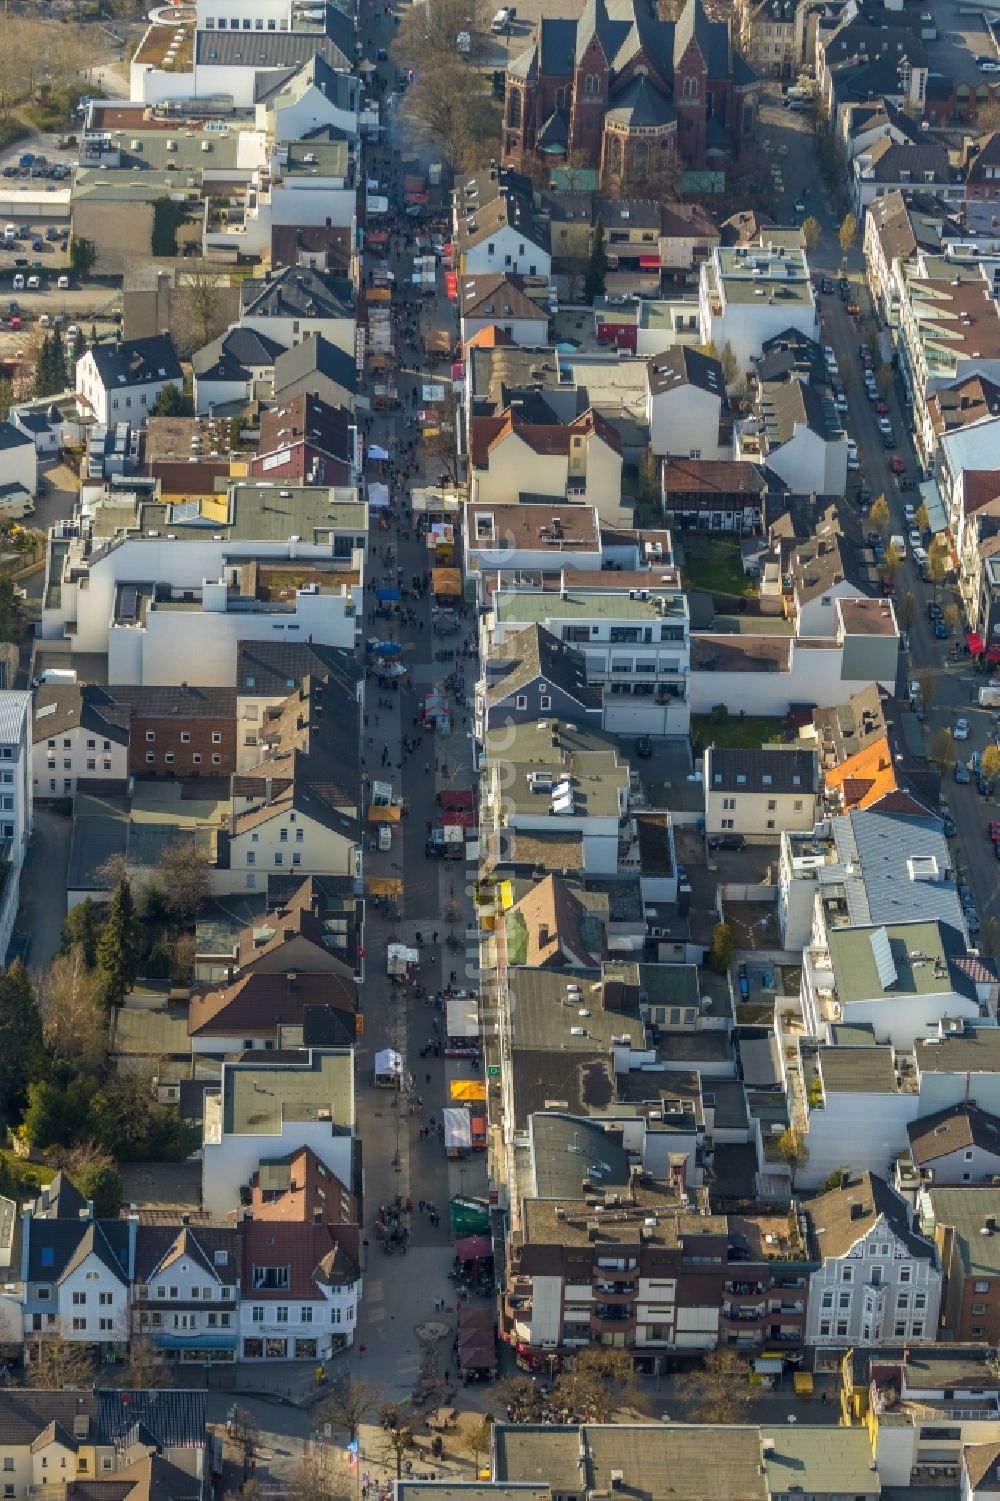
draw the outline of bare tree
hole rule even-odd
[[[29,1343],[28,1352],[27,1380],[29,1385],[37,1389],[61,1390],[65,1387],[83,1388],[93,1386],[95,1370],[87,1345],[67,1340],[60,1336],[39,1339]]]
[[[700,1423],[730,1425],[745,1420],[747,1411],[762,1389],[751,1385],[749,1367],[745,1357],[732,1348],[721,1347],[707,1353],[700,1368],[694,1368],[673,1378],[673,1387],[693,1410],[692,1416]]]
[[[471,1458],[477,1478],[482,1456],[490,1452],[493,1433],[493,1420],[489,1414],[484,1414],[470,1425],[463,1427],[461,1441],[464,1452]]]
[[[572,1364],[561,1372],[555,1388],[557,1402],[561,1406],[594,1422],[608,1422],[619,1408],[640,1406],[640,1396],[632,1360],[624,1349],[584,1349],[573,1358]]]
[[[187,840],[179,840],[163,848],[155,868],[163,884],[166,904],[182,924],[195,918],[207,899],[210,888],[210,865],[207,857]]]
[[[413,1447],[414,1439],[412,1427],[403,1421],[397,1407],[393,1404],[384,1404],[380,1413],[380,1419],[387,1459],[391,1458],[395,1465],[397,1479],[402,1479],[403,1460],[406,1453]]]
[[[950,727],[944,726],[935,734],[930,750],[930,758],[938,766],[939,770],[943,773],[953,768],[957,759],[957,748]]]
[[[96,971],[87,969],[81,945],[76,945],[67,953],[56,957],[38,986],[37,995],[42,1017],[44,1044],[55,1060],[68,1063],[77,1071],[97,1073],[104,1064],[108,1050],[108,1021],[103,999],[102,981]]]
[[[209,261],[193,260],[178,271],[171,299],[171,330],[178,352],[185,357],[202,348],[223,333],[228,325],[226,301],[222,294],[228,283],[228,274]]]
[[[129,1358],[117,1377],[116,1384],[125,1390],[150,1390],[168,1388],[173,1384],[171,1365],[159,1357],[155,1347],[146,1335],[132,1336],[129,1348]]]
[[[319,1414],[321,1422],[329,1423],[334,1430],[346,1432],[349,1441],[355,1440],[359,1435],[361,1424],[375,1413],[385,1398],[381,1388],[363,1380],[353,1380],[346,1377],[333,1388],[320,1407]]]

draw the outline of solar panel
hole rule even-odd
[[[892,957],[889,936],[884,926],[874,930],[869,937],[873,955],[882,988],[887,989],[896,983],[898,977],[894,961]]]

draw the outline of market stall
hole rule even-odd
[[[402,1058],[399,1052],[392,1049],[384,1049],[377,1052],[375,1056],[374,1075],[375,1086],[381,1088],[400,1088],[402,1076]]]
[[[494,1379],[497,1373],[497,1345],[493,1315],[488,1309],[464,1306],[459,1310],[457,1337],[459,1365],[464,1382]]]
[[[478,1057],[480,1046],[480,1026],[478,1000],[474,997],[448,999],[447,1007],[445,1057]]]
[[[443,1113],[445,1151],[448,1158],[455,1159],[468,1156],[471,1151],[471,1133],[469,1111],[463,1108],[444,1108]]]

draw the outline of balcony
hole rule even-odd
[[[724,1290],[727,1294],[740,1297],[747,1296],[759,1297],[768,1291],[768,1284],[763,1281],[726,1281],[724,1285]]]
[[[591,1315],[591,1326],[595,1331],[613,1330],[635,1325],[636,1320],[636,1311],[634,1306],[624,1306],[604,1304],[596,1304]]]
[[[619,1306],[626,1303],[634,1297],[636,1289],[634,1283],[617,1285],[613,1284],[595,1284],[594,1289],[595,1298],[608,1302],[609,1306]]]
[[[616,1268],[600,1266],[595,1270],[594,1279],[594,1285],[603,1284],[615,1284],[628,1283],[634,1287],[635,1275],[635,1267],[627,1268]]]
[[[744,1324],[759,1324],[766,1316],[766,1310],[763,1304],[753,1307],[747,1307],[725,1303],[722,1308],[722,1316],[729,1322]]]

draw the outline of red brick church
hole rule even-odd
[[[506,69],[503,141],[503,162],[522,167],[536,155],[556,166],[566,157],[598,169],[605,184],[620,174],[654,177],[660,152],[676,151],[687,168],[723,168],[752,139],[756,126],[757,77],[734,46],[728,23],[710,21],[700,0],[688,0],[678,22],[660,21],[650,0],[586,0],[580,19],[541,20],[530,47]]]

